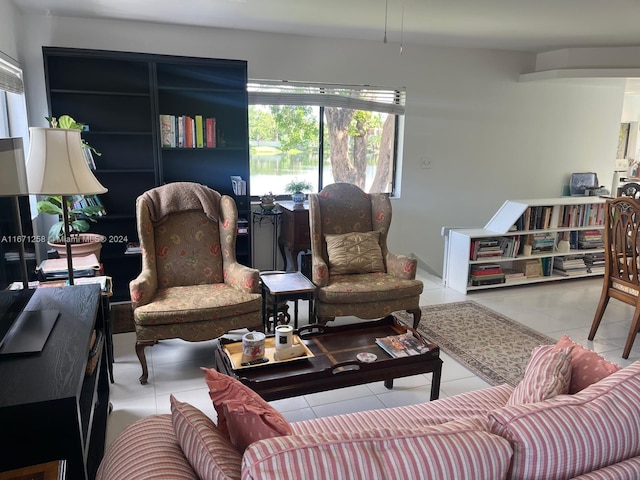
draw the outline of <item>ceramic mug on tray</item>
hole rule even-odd
[[[243,360],[251,360],[264,358],[265,352],[265,337],[264,333],[258,332],[250,332],[243,335],[242,340],[242,344]]]

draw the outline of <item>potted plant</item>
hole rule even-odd
[[[260,197],[261,203],[260,205],[263,211],[270,211],[274,209],[275,207],[275,202],[276,198],[272,193],[271,190],[269,193],[264,195]]]
[[[104,215],[105,211],[95,196],[88,196],[77,195],[67,197],[68,221],[70,236],[67,242],[71,243],[72,256],[82,256],[94,253],[99,260],[101,247],[105,240],[103,235],[86,233],[90,228],[90,222],[96,223],[96,219]],[[66,256],[66,251],[64,235],[64,223],[62,219],[62,196],[51,195],[37,202],[37,211],[41,213],[57,215],[59,220],[50,227],[48,235],[48,244],[56,249],[61,257]]]
[[[306,190],[309,190],[313,188],[309,182],[305,180],[298,180],[294,179],[285,185],[285,192],[290,193],[292,197],[294,204],[300,204],[304,203],[305,196],[303,192]]]
[[[103,216],[106,212],[96,195],[87,196],[81,195],[67,196],[68,222],[70,237],[66,241],[71,244],[72,256],[82,256],[94,253],[99,260],[101,247],[105,240],[104,236],[97,234],[87,234],[91,222],[96,222],[96,218]],[[59,220],[50,227],[48,237],[48,242],[58,253],[62,257],[66,256],[62,202],[62,197],[58,195],[50,195],[37,202],[37,212],[42,213],[56,215]],[[58,118],[52,117],[45,117],[51,128],[73,129],[83,131],[85,130],[85,125],[75,121],[70,115],[63,115]],[[92,152],[98,155],[102,155],[83,139],[82,142],[85,155],[89,168],[94,169]]]

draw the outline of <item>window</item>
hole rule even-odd
[[[317,192],[325,185],[336,182],[354,183],[367,192],[394,193],[394,181],[405,101],[405,90],[365,86],[332,85],[282,81],[278,82],[250,80],[248,87],[249,98],[250,180],[250,195],[256,197],[272,192],[276,195],[285,194],[285,184],[292,180],[307,180]]]

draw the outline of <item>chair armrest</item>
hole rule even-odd
[[[386,260],[387,273],[400,278],[412,280],[415,279],[417,268],[417,259],[409,257],[405,255],[397,255],[387,251]]]
[[[157,289],[157,279],[154,273],[149,270],[143,270],[138,276],[129,283],[130,294],[133,306],[134,309],[140,306],[150,303]]]
[[[327,285],[328,283],[329,272],[327,264],[321,256],[312,255],[312,280],[314,284],[318,287],[322,287]]]
[[[225,270],[224,275],[224,282],[243,292],[252,293],[260,293],[259,284],[259,270],[251,268],[236,262],[232,262]]]

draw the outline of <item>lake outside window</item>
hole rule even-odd
[[[293,180],[305,180],[313,185],[313,191],[318,191],[325,185],[336,182],[354,183],[367,192],[394,193],[398,148],[401,136],[405,99],[404,89],[356,86],[313,84],[296,82],[274,82],[251,80],[249,84],[250,196],[258,197],[270,192],[276,195],[284,195],[286,184]]]

